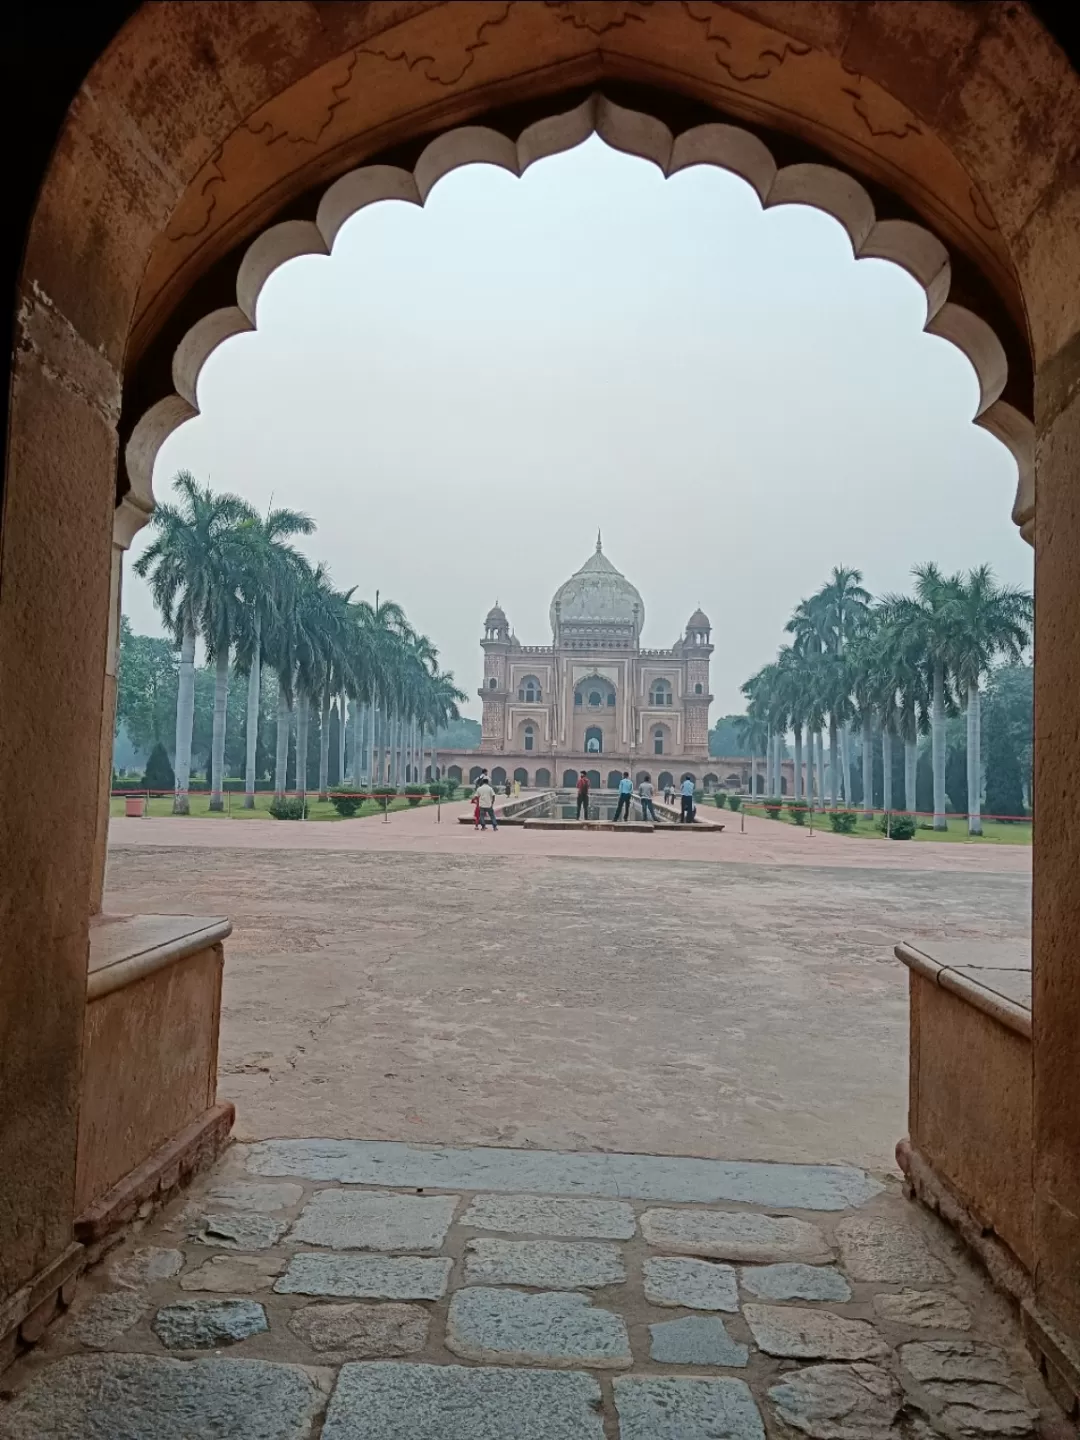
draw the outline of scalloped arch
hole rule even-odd
[[[270,275],[289,260],[305,254],[329,255],[344,222],[371,203],[393,199],[422,206],[436,184],[451,171],[470,164],[493,164],[519,177],[538,160],[574,148],[595,133],[611,147],[654,163],[667,178],[688,166],[711,165],[741,177],[755,191],[763,208],[800,203],[826,212],[844,228],[856,259],[881,258],[900,266],[922,286],[926,297],[925,330],[950,342],[964,353],[976,373],[980,398],[974,419],[1009,449],[1018,465],[1019,482],[1012,514],[1024,537],[1031,541],[1034,524],[1034,428],[1031,420],[1001,399],[1007,376],[1006,353],[996,333],[982,318],[948,299],[952,272],[946,247],[930,230],[907,220],[878,220],[869,194],[854,176],[832,166],[809,163],[778,167],[768,147],[751,132],[727,123],[707,123],[676,135],[654,116],[620,107],[598,92],[570,111],[541,119],[525,129],[516,140],[481,125],[464,125],[434,138],[421,153],[412,172],[384,164],[365,165],[342,176],[327,187],[313,220],[290,220],[271,225],[249,245],[235,279],[237,304],[210,312],[189,329],[173,354],[172,377],[176,393],[154,404],[136,422],[125,449],[125,464],[132,489],[143,504],[153,505],[152,474],[158,450],[172,432],[198,413],[197,383],[208,357],[229,337],[256,328],[259,297]]]

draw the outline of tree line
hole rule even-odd
[[[351,702],[353,783],[397,784],[424,774],[424,750],[430,748],[432,775],[436,773],[434,734],[457,716],[463,696],[450,673],[440,670],[436,646],[410,625],[401,606],[377,596],[374,604],[354,598],[356,589],[336,590],[324,565],[313,566],[288,542],[317,528],[310,516],[290,509],[272,509],[262,518],[241,498],[200,486],[189,471],[180,471],[173,481],[176,503],[158,505],[151,520],[154,539],[133,568],[148,584],[178,658],[175,708],[174,813],[188,813],[196,691],[194,654],[201,637],[214,678],[210,754],[210,809],[222,809],[230,689],[238,675],[245,682],[245,807],[254,807],[266,674],[272,675],[277,691],[274,767],[274,793],[285,794],[291,737],[295,735],[295,789],[303,796],[309,789],[309,736],[313,719],[319,730],[318,791],[327,794],[332,709],[338,713],[338,779],[346,775],[346,702]],[[127,694],[122,647],[119,683],[121,702]],[[160,705],[160,696],[148,685],[143,704]]]
[[[982,834],[982,699],[985,680],[998,662],[1017,664],[1025,656],[1032,637],[1033,599],[1024,589],[998,585],[989,566],[947,576],[934,563],[914,567],[912,594],[874,597],[862,586],[862,573],[840,566],[813,596],[799,603],[785,628],[793,640],[741,687],[749,703],[740,728],[753,757],[752,788],[756,791],[756,756],[765,756],[765,793],[779,795],[781,759],[787,734],[794,738],[795,798],[835,807],[853,805],[850,742],[853,728],[861,734],[863,814],[872,815],[875,747],[880,739],[883,809],[916,811],[919,736],[930,733],[933,828],[946,829],[946,736],[950,720],[962,715],[966,724],[966,784],[963,788],[970,834]],[[903,747],[902,804],[893,792],[893,747]],[[805,783],[803,771],[804,736],[806,741]]]

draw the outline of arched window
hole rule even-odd
[[[699,695],[703,693],[703,685],[699,682],[695,684],[695,693]]]
[[[575,686],[574,699],[575,706],[581,706],[594,710],[602,709],[606,706],[614,708],[616,701],[616,688],[612,682],[605,677],[594,674],[579,681]]]
[[[524,732],[524,747],[525,751],[530,751],[534,750],[535,732],[533,725],[526,725]]]
[[[496,678],[493,675],[488,682],[488,688],[494,690],[497,684]]]
[[[537,703],[541,701],[541,689],[539,681],[535,676],[529,675],[519,682],[518,700],[526,703]]]
[[[575,692],[574,702],[575,706],[580,707],[584,701],[580,690]]]
[[[664,754],[664,728],[657,726],[653,732],[653,748],[655,756]]]
[[[658,679],[653,682],[650,691],[650,705],[655,706],[671,706],[673,702],[671,683],[665,679]]]
[[[600,708],[603,698],[601,692],[597,689],[592,689],[588,695],[588,703],[591,708]]]
[[[616,701],[616,699],[614,691],[609,691],[606,697],[606,703],[608,707],[614,708]]]
[[[602,753],[603,745],[603,734],[602,729],[598,726],[589,726],[585,733],[585,750],[589,753]]]

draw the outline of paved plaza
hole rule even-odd
[[[1009,1311],[936,1218],[903,1199],[892,1151],[906,1124],[907,988],[894,942],[1027,935],[1030,851],[991,847],[874,844],[751,821],[718,835],[502,831],[478,836],[449,807],[339,825],[183,820],[113,822],[108,911],[229,915],[236,927],[227,947],[218,1093],[237,1103],[237,1143],[191,1189],[135,1227],[85,1275],[70,1310],[9,1373],[0,1411],[2,1440],[194,1440],[705,1440],[1065,1440]]]
[[[14,1397],[0,1407],[0,1433],[8,1440],[186,1440],[213,1435],[239,1440],[511,1440],[795,1440],[978,1440],[1003,1437],[1066,1440],[1007,1311],[938,1222],[900,1197],[897,1186],[853,1167],[750,1164],[640,1156],[439,1148],[329,1140],[275,1140],[233,1147],[219,1165],[92,1270],[65,1319],[9,1375]]]
[[[895,941],[1024,937],[1028,929],[1030,849],[860,841],[752,819],[722,835],[500,832],[477,835],[447,806],[441,824],[428,809],[338,824],[176,819],[113,821],[108,909],[229,915],[236,926],[227,946],[219,1092],[237,1104],[239,1137],[312,1136],[697,1155],[734,1159],[844,1162],[887,1171],[906,1125],[907,973],[892,955]]]

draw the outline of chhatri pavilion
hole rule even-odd
[[[749,788],[749,760],[709,757],[711,624],[700,607],[689,617],[683,635],[668,649],[643,648],[645,606],[639,591],[605,556],[599,534],[594,553],[556,592],[550,605],[551,644],[526,646],[518,640],[498,603],[486,616],[483,641],[482,734],[480,751],[443,752],[439,757],[448,777],[473,781],[485,767],[497,785],[513,779],[526,786],[572,785],[581,769],[589,772],[593,785],[614,788],[625,769],[638,781],[647,773],[659,785],[691,775],[701,787]]]

